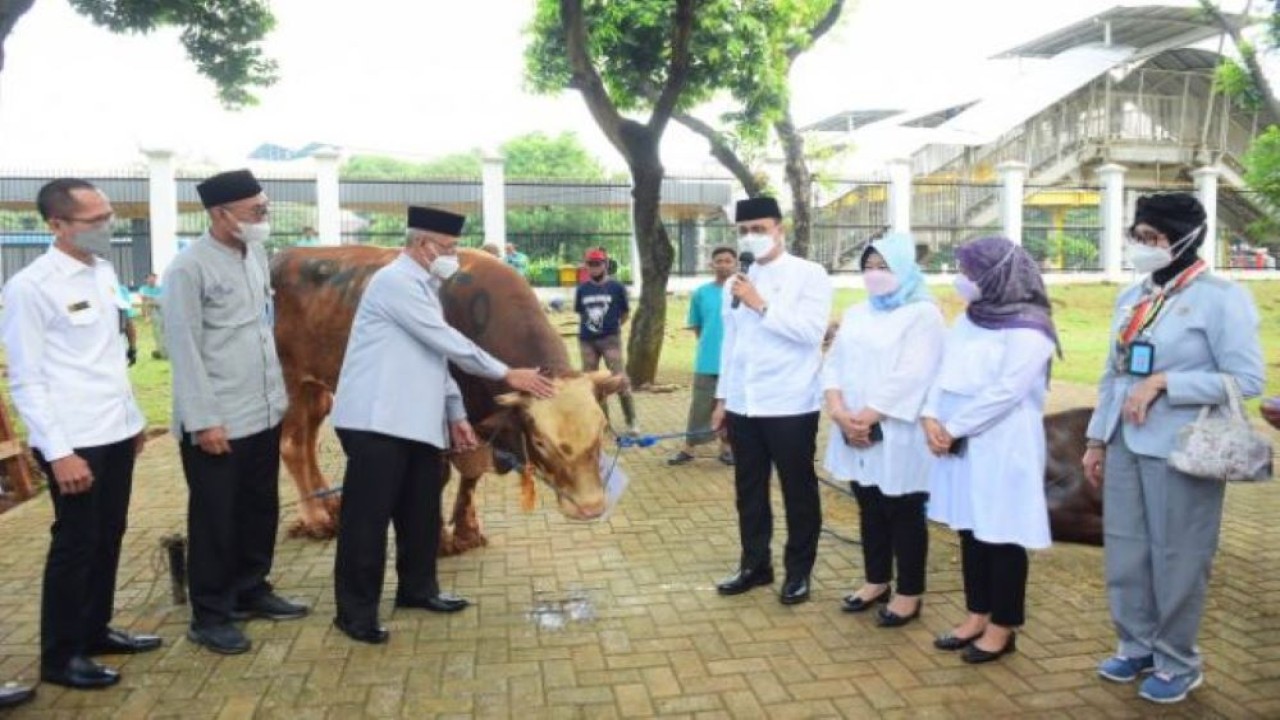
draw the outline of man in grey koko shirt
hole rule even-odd
[[[277,596],[267,578],[272,565],[279,518],[278,492],[280,428],[287,401],[273,334],[274,316],[265,241],[269,235],[268,198],[249,170],[219,173],[196,187],[210,218],[209,230],[175,259],[164,276],[166,299],[162,309],[173,380],[173,433],[178,439],[188,488],[189,579],[192,617],[188,638],[218,653],[235,654],[249,650],[249,640],[232,621],[258,617],[280,620],[305,616],[307,608]]]

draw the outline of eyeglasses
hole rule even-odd
[[[115,220],[115,213],[107,214],[89,218],[65,217],[60,217],[60,219],[66,222],[94,225],[109,223]]]
[[[601,266],[605,265],[605,261],[599,260],[591,260],[586,262],[586,266]]]
[[[251,218],[255,220],[261,220],[267,217],[270,211],[269,204],[264,203],[246,207],[236,208],[229,206],[223,206],[223,209],[234,216],[241,212],[245,213]]]
[[[1152,246],[1156,245],[1164,235],[1160,233],[1152,231],[1136,232],[1130,231],[1127,236],[1131,241],[1145,245]]]

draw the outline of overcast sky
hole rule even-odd
[[[260,107],[227,113],[217,104],[211,83],[195,73],[172,32],[143,37],[110,35],[73,12],[64,0],[42,0],[18,24],[7,44],[6,68],[0,76],[0,169],[85,170],[127,166],[139,162],[139,145],[170,145],[189,159],[234,166],[258,143],[273,142],[295,148],[313,140],[343,146],[349,152],[374,152],[424,158],[498,144],[526,131],[575,131],[606,164],[619,168],[621,163],[591,119],[576,92],[542,98],[523,91],[523,30],[532,12],[533,0],[363,0],[359,3],[273,0],[278,26],[267,41],[267,52],[279,62],[281,82],[261,93]],[[846,109],[931,104],[962,96],[1003,76],[986,57],[1117,4],[1119,0],[864,0],[847,13],[843,24],[797,64],[793,74],[795,115],[804,124]],[[712,167],[701,140],[674,129],[664,145],[664,160],[671,171],[690,172]],[[1244,3],[1227,0],[1226,7],[1237,9]]]

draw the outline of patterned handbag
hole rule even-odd
[[[1267,436],[1253,428],[1244,412],[1241,394],[1234,378],[1226,374],[1222,375],[1228,398],[1226,405],[1204,406],[1197,419],[1179,430],[1167,462],[1175,469],[1192,476],[1225,481],[1255,481],[1271,479],[1272,471],[1272,446]]]

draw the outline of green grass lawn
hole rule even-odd
[[[1109,341],[1107,328],[1115,297],[1121,287],[1104,285],[1079,285],[1050,287],[1055,317],[1063,343],[1064,359],[1054,364],[1054,378],[1063,382],[1091,385],[1096,382],[1105,358]],[[168,362],[151,359],[152,333],[145,323],[139,326],[140,360],[131,372],[139,402],[150,425],[168,425],[170,414],[170,379]],[[671,298],[668,306],[666,339],[658,379],[660,383],[688,383],[696,345],[692,333],[684,329],[688,308],[688,297]],[[1277,366],[1270,356],[1280,341],[1280,282],[1247,282],[1260,311],[1262,342],[1269,368]],[[964,307],[949,286],[935,290],[947,318],[954,318]],[[848,306],[864,297],[862,291],[842,290],[837,292],[832,318],[838,318]],[[1269,371],[1268,394],[1280,394],[1280,377]],[[571,353],[576,357],[576,342],[568,338]]]

